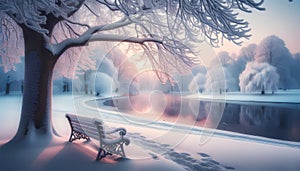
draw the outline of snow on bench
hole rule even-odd
[[[100,120],[95,118],[91,118],[80,116],[79,116],[72,114],[67,114],[65,115],[69,122],[71,129],[71,136],[70,134],[69,142],[71,142],[78,139],[85,139],[90,142],[91,138],[99,141],[100,146],[98,150],[98,154],[96,158],[96,160],[100,160],[107,155],[111,155],[114,154],[118,155],[122,157],[126,157],[123,146],[123,144],[128,145],[129,145],[130,141],[128,138],[124,137],[126,134],[126,129],[122,128],[118,128],[113,130],[114,131],[105,132],[103,126],[103,122]],[[118,137],[113,133],[119,133]]]

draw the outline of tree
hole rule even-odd
[[[202,93],[203,92],[205,88],[206,76],[202,73],[199,72],[193,79],[190,83],[189,86],[189,91],[195,93],[200,93],[198,92]]]
[[[68,92],[72,91],[72,80],[69,78],[68,78],[61,76],[57,76],[55,74],[52,83],[53,81],[53,93],[57,93]]]
[[[216,47],[223,38],[228,39],[235,43],[240,44],[242,38],[248,38],[248,23],[241,19],[237,18],[236,9],[246,12],[251,12],[250,8],[261,10],[262,0],[258,2],[251,0],[234,0],[218,1],[196,0],[191,1],[175,0],[163,0],[159,1],[135,0],[122,1],[117,0],[0,0],[0,19],[2,23],[1,33],[3,38],[2,42],[14,44],[16,40],[24,40],[25,66],[24,92],[20,123],[17,133],[12,141],[25,139],[34,133],[35,137],[48,135],[52,138],[53,132],[51,117],[51,84],[54,67],[58,60],[68,49],[85,45],[89,42],[99,41],[110,42],[123,42],[132,43],[139,46],[147,55],[156,69],[164,70],[170,65],[177,68],[190,66],[198,61],[189,44],[206,38]],[[4,54],[1,58],[7,58],[8,54]],[[10,30],[17,34],[8,34]],[[11,52],[13,49],[8,49],[4,52]],[[11,25],[13,29],[5,30]]]
[[[255,44],[251,44],[246,47],[243,47],[240,51],[238,56],[231,68],[232,68],[233,72],[233,77],[237,78],[238,79],[240,74],[244,71],[247,63],[253,61],[254,61],[255,52],[257,45]]]
[[[94,92],[96,96],[105,96],[112,95],[114,92],[116,88],[116,86],[111,77],[108,75],[104,73],[100,72],[93,72],[88,79],[88,85],[90,85],[90,92]]]
[[[293,88],[299,88],[300,84],[300,67],[299,69],[300,63],[300,53],[297,53],[293,55],[292,70],[291,68],[292,72],[292,76],[296,83]]]
[[[291,76],[292,55],[291,54],[285,45],[284,41],[278,37],[274,35],[267,37],[260,42],[256,49],[255,60],[257,62],[262,63],[266,62],[275,67],[276,67],[278,73],[280,77],[279,84],[279,88],[288,89],[286,88],[291,88],[290,86],[292,85],[294,81]]]
[[[207,73],[206,76],[205,91],[210,92],[218,92],[221,94],[223,93],[221,92],[226,92],[237,89],[237,84],[236,80],[229,71],[226,67],[222,66],[215,66],[217,67],[213,67],[209,68]]]
[[[272,91],[273,94],[275,90],[277,90],[279,82],[279,76],[277,72],[275,67],[267,63],[266,63],[249,62],[246,66],[245,70],[241,73],[240,78],[239,76],[240,81],[239,85],[242,92],[248,92],[261,91],[261,94],[265,94],[265,91]]]
[[[192,68],[192,72],[193,78],[191,82],[190,82],[188,87],[190,92],[199,93],[199,92],[202,93],[205,89],[206,76],[207,70],[206,72],[206,67],[202,65],[197,65]]]
[[[5,87],[5,93],[6,95],[10,94],[10,93],[11,90],[16,91],[22,91],[22,84],[24,77],[24,58],[21,58],[21,59],[20,63],[18,63],[12,68],[4,74],[2,75],[6,78]]]
[[[85,59],[80,59],[83,60],[87,59],[90,61],[88,62],[84,62],[79,61],[78,63],[80,62],[80,66],[77,66],[76,79],[74,86],[76,87],[76,91],[84,91],[86,95],[87,94],[90,93],[92,94],[94,92],[95,88],[95,83],[104,84],[100,82],[95,80],[96,78],[99,80],[95,75],[98,72],[107,74],[108,76],[113,78],[117,77],[118,73],[117,69],[109,58],[105,57],[105,54],[101,49],[94,47],[91,53],[84,53],[84,55],[91,55],[88,58],[85,56]],[[110,80],[104,77],[106,80]],[[113,80],[117,82],[119,80]],[[81,79],[82,81],[79,80]]]
[[[217,54],[216,58],[214,58],[211,62],[206,75],[207,78],[205,87],[206,91],[218,92],[223,93],[221,92],[228,91],[237,90],[238,88],[238,81],[233,75],[234,69],[233,71],[235,62],[233,58],[232,59],[228,53],[224,51]]]
[[[118,81],[119,84],[117,89],[117,93],[124,95],[134,95],[139,94],[138,82],[135,78],[137,73],[138,73],[138,70],[135,64],[129,60],[128,59],[124,53],[123,53],[119,50],[115,50],[108,54],[110,60],[114,63],[113,64],[117,70],[117,71],[118,72],[113,75],[113,79]]]
[[[4,91],[5,83],[6,80],[4,79],[6,79],[5,76],[4,70],[2,66],[1,57],[0,59],[0,90],[1,92]]]
[[[238,60],[242,61],[239,63],[243,63],[245,64],[244,66],[245,68],[246,63],[254,60],[255,54],[255,53],[257,46],[256,44],[251,44],[246,47],[243,47],[240,51],[239,53]]]

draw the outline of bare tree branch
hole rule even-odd
[[[87,4],[84,4],[84,5],[91,13],[97,17],[101,17],[93,11]]]
[[[88,24],[77,22],[67,19],[64,20],[67,21],[67,22],[72,24],[77,25],[84,27],[90,28],[91,26],[88,25]]]

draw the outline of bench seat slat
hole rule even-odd
[[[78,122],[82,121],[80,122],[87,122],[88,123],[92,120],[94,120],[94,118],[93,118],[82,116],[70,114],[66,114],[67,117],[71,118],[72,121]]]
[[[73,128],[76,129],[90,130],[91,131],[98,132],[97,127],[96,129],[94,125],[93,128],[91,125],[87,125],[75,123],[72,123]]]
[[[92,128],[94,126],[93,121],[94,120],[88,120],[90,121],[84,120],[79,120],[75,119],[77,120],[71,120],[72,123],[74,123],[86,125],[90,125]]]

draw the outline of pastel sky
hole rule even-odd
[[[255,10],[249,14],[244,13],[240,13],[239,17],[244,19],[250,23],[250,25],[252,37],[248,40],[243,39],[243,43],[241,47],[229,42],[224,42],[224,45],[219,48],[214,49],[216,53],[223,51],[227,51],[231,53],[238,53],[242,46],[246,46],[252,43],[258,44],[261,40],[270,35],[276,35],[280,38],[284,40],[288,49],[293,53],[300,52],[300,0],[293,0],[293,2],[289,2],[289,0],[265,0],[263,6],[267,9],[264,11],[259,11]]]

